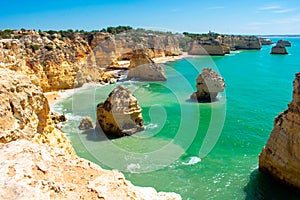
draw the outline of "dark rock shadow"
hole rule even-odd
[[[246,200],[299,200],[300,198],[300,192],[297,191],[279,182],[268,175],[262,173],[257,169],[250,174],[250,179],[248,183],[244,188],[244,190],[246,194]]]

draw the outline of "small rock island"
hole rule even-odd
[[[288,54],[288,52],[286,48],[287,47],[291,47],[291,43],[289,41],[283,40],[278,40],[276,44],[276,46],[272,47],[271,55],[272,54],[284,54],[282,55]]]
[[[225,86],[224,79],[216,72],[209,68],[203,68],[201,74],[199,74],[196,80],[196,85],[197,91],[192,94],[191,97],[192,100],[196,100],[199,102],[211,102],[215,101],[217,96],[219,92],[223,92],[225,88]]]
[[[121,85],[119,85],[111,92],[105,102],[97,104],[97,120],[103,131],[107,135],[113,137],[119,137],[128,136],[145,129],[143,125],[143,120],[141,112],[142,110],[138,103],[136,97],[132,95],[130,90]]]

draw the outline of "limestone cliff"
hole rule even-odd
[[[267,38],[259,38],[261,45],[272,45],[273,44],[272,40],[271,40]]]
[[[266,145],[263,149],[259,157],[259,169],[263,172],[269,174],[275,178],[287,184],[300,189],[300,73],[297,73],[294,82],[293,100],[289,103],[288,108],[284,112],[279,114],[275,119],[274,124],[274,128],[268,140]]]
[[[224,54],[229,52],[228,51],[225,46],[224,44],[223,46],[218,42],[214,42],[210,40],[206,41],[200,40],[196,40],[194,41],[193,42],[191,48],[188,53],[191,55],[226,55]]]
[[[218,40],[223,44],[227,45],[232,50],[257,50],[261,49],[261,44],[259,38],[255,36],[224,36],[222,37],[218,37]]]
[[[61,131],[56,128],[49,114],[49,105],[41,89],[30,81],[29,77],[19,72],[0,68],[0,158],[1,156],[0,165],[1,170],[0,185],[0,199],[7,200],[50,199],[114,199],[118,200],[129,199],[153,199],[178,200],[182,198],[178,195],[173,193],[156,192],[154,188],[145,188],[133,186],[130,182],[125,180],[124,176],[120,172],[104,170],[92,163],[76,156],[70,141],[64,135]]]
[[[111,68],[119,68],[117,60],[130,59],[135,49],[143,49],[148,52],[148,57],[172,56],[181,54],[178,40],[175,36],[162,33],[152,34],[145,32],[133,32],[117,35],[99,32],[94,33],[80,32],[33,32],[31,34],[15,35],[13,39],[0,39],[0,68],[7,68],[24,73],[29,77],[33,83],[41,87],[44,92],[49,91],[79,87],[88,82],[110,83],[110,77],[102,71]],[[102,78],[104,75],[106,79]]]
[[[109,95],[105,102],[97,104],[97,119],[104,133],[110,136],[116,137],[120,137],[128,135],[132,135],[138,131],[144,130],[142,114],[141,113],[142,110],[138,103],[137,99],[132,95],[130,90],[120,85],[114,89]]]
[[[146,188],[133,186],[129,181],[125,180],[124,176],[120,172],[104,170],[98,166],[88,161],[73,155],[68,154],[60,148],[54,148],[44,144],[38,144],[25,140],[19,140],[0,146],[0,155],[1,159],[0,164],[1,169],[0,186],[0,199],[5,200],[25,200],[34,199],[38,200],[51,199],[63,200],[80,199],[100,199],[129,200],[133,199],[138,200],[180,200],[181,198],[178,194],[159,192],[152,188]]]
[[[143,50],[135,50],[130,60],[129,73],[128,71],[127,79],[135,79],[143,81],[166,81],[167,79],[163,68],[160,64],[156,64]]]
[[[195,92],[191,95],[191,99],[200,102],[210,102],[215,101],[217,96],[219,92],[223,92],[225,87],[224,79],[216,72],[209,68],[203,68],[201,74],[199,74],[196,80],[196,85],[197,91]]]

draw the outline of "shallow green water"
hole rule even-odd
[[[288,48],[289,55],[270,55],[271,46],[265,46],[259,51],[241,51],[222,57],[196,57],[166,64],[165,69],[168,81],[164,83],[130,82],[119,82],[130,89],[138,99],[143,110],[143,115],[147,129],[131,137],[112,140],[107,140],[104,134],[92,130],[82,132],[77,129],[80,116],[90,116],[95,119],[95,110],[96,104],[103,101],[115,86],[93,87],[78,90],[69,98],[55,105],[54,109],[61,112],[65,112],[71,120],[64,130],[73,143],[78,155],[95,162],[107,169],[118,169],[124,172],[127,178],[137,185],[154,187],[160,191],[173,191],[182,195],[184,199],[300,199],[300,195],[275,182],[268,177],[258,172],[258,156],[272,129],[274,117],[286,108],[291,98],[294,75],[300,68],[300,39],[294,38],[289,38],[293,46]],[[204,67],[211,67],[220,72],[226,83],[226,91],[218,96],[218,101],[210,104],[200,104],[189,101],[189,96],[195,89],[194,82],[199,72]]]

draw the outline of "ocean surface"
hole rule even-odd
[[[52,109],[66,114],[69,120],[67,125],[62,128],[71,140],[78,155],[94,162],[106,169],[117,169],[123,172],[128,180],[136,185],[153,187],[159,191],[173,191],[182,195],[183,199],[296,199],[300,199],[300,194],[274,181],[269,177],[258,172],[258,156],[266,142],[273,127],[273,122],[278,113],[284,111],[292,98],[292,83],[296,72],[300,71],[300,38],[286,38],[292,42],[292,47],[287,47],[289,55],[271,55],[271,46],[264,46],[260,51],[236,51],[226,56],[198,56],[164,64],[165,71],[168,79],[165,83],[156,83],[129,81],[123,81],[116,83],[124,85],[130,89],[137,98],[140,104],[145,122],[146,130],[129,137],[110,140],[100,131],[91,130],[87,131],[79,131],[78,127],[81,116],[89,116],[96,120],[96,104],[103,102],[116,85],[98,86],[91,86],[78,89],[67,98],[55,105]],[[203,67],[209,67],[219,72],[225,80],[226,86],[226,91],[218,95],[218,101],[211,103],[196,103],[189,100],[190,95],[195,91],[195,80]],[[278,37],[271,40],[277,41]]]

